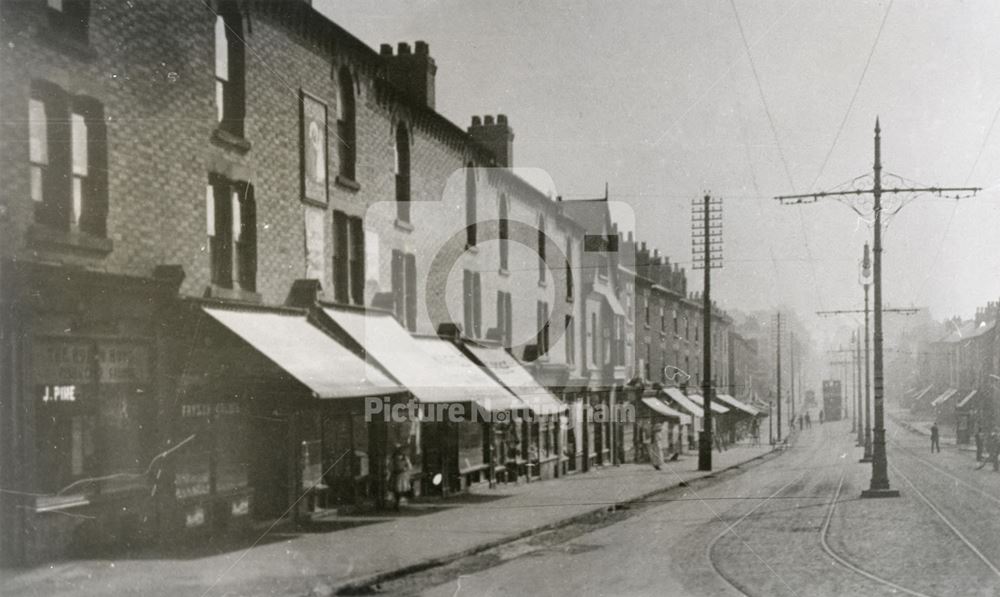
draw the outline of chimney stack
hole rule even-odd
[[[416,41],[412,52],[409,44],[405,42],[400,42],[397,47],[397,54],[393,55],[392,46],[388,44],[380,44],[380,54],[385,64],[389,82],[405,94],[412,100],[431,109],[435,109],[435,80],[437,68],[434,59],[430,56],[428,44],[424,41]]]
[[[479,116],[472,116],[471,125],[468,129],[468,134],[477,142],[493,153],[497,166],[509,168],[513,166],[513,150],[512,145],[514,137],[513,129],[509,125],[506,115],[498,114],[495,121],[493,115],[485,115],[481,121]]]

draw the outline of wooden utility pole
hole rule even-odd
[[[781,443],[782,432],[781,401],[781,388],[782,384],[781,369],[781,315],[779,311],[777,315],[777,355],[776,353],[777,399],[776,415],[777,421],[777,441]]]
[[[692,268],[704,270],[703,297],[703,373],[702,377],[703,427],[699,444],[698,471],[712,471],[712,446],[713,422],[711,408],[714,397],[712,375],[711,342],[712,335],[711,330],[712,307],[710,291],[711,287],[711,270],[722,268],[722,200],[706,194],[703,198],[694,200],[692,204]]]
[[[874,229],[873,234],[874,337],[874,415],[872,473],[869,489],[862,491],[862,497],[899,497],[899,491],[891,489],[888,476],[888,464],[885,445],[884,408],[884,372],[883,349],[882,308],[882,194],[903,194],[928,193],[940,195],[946,192],[975,193],[982,189],[975,187],[909,187],[883,188],[882,179],[880,123],[877,117],[874,132],[874,160],[872,189],[863,189],[780,196],[774,198],[784,204],[794,204],[813,203],[822,198],[843,198],[870,194],[873,198]]]

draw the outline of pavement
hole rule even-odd
[[[688,452],[658,472],[648,465],[611,466],[547,481],[473,488],[469,493],[446,500],[430,501],[405,506],[401,512],[337,517],[302,528],[275,527],[245,541],[223,546],[202,545],[165,556],[153,553],[58,562],[31,569],[0,571],[0,593],[7,597],[23,595],[67,595],[98,596],[128,595],[275,596],[329,595],[342,590],[366,586],[439,565],[548,530],[555,529],[617,506],[638,502],[711,474],[697,471],[697,452]],[[780,453],[768,446],[737,445],[724,452],[712,452],[715,473]]]

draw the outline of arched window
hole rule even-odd
[[[477,212],[477,203],[476,174],[473,162],[469,162],[466,167],[466,198],[467,246],[475,246],[477,243]]]
[[[355,180],[356,148],[356,123],[355,100],[353,79],[347,67],[342,67],[338,74],[338,107],[339,111],[337,124],[339,171],[340,176],[351,181]]]
[[[508,270],[509,262],[509,205],[506,195],[501,195],[500,199],[499,212],[498,231],[500,246],[499,248],[500,262],[499,266],[501,270]]]
[[[397,219],[403,222],[410,222],[410,149],[409,136],[404,123],[397,125],[395,144],[395,150]]]

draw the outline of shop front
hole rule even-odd
[[[516,414],[524,441],[524,452],[528,478],[550,479],[560,475],[562,455],[560,422],[568,408],[546,388],[537,381],[528,370],[498,344],[465,341],[461,345],[464,354],[494,380],[520,399],[526,407]]]
[[[307,517],[313,511],[339,503],[380,502],[384,497],[384,466],[391,432],[384,426],[368,426],[362,420],[366,400],[404,400],[406,393],[384,372],[360,359],[309,320],[304,310],[242,306],[204,301],[191,301],[182,308],[187,352],[176,363],[179,380],[170,441],[173,445],[161,486],[161,527],[165,538],[221,535],[247,527],[255,520]]]
[[[98,545],[132,546],[143,540],[154,509],[150,494],[150,470],[158,450],[157,356],[159,348],[154,324],[177,287],[161,280],[118,276],[28,264],[11,267],[0,328],[5,342],[0,358],[3,374],[0,438],[4,457],[0,506],[4,562],[31,563],[89,550]]]
[[[686,426],[686,432],[683,440],[689,450],[697,450],[702,428],[702,420],[704,413],[703,408],[691,400],[680,388],[670,387],[663,389],[662,394],[667,400],[668,405],[690,416],[691,418],[691,424]]]
[[[372,362],[380,365],[412,393],[413,404],[385,417],[394,422],[405,413],[414,413],[420,423],[414,425],[416,441],[411,444],[411,458],[416,468],[411,478],[417,491],[423,494],[446,494],[463,490],[471,483],[495,480],[497,471],[506,475],[506,461],[514,470],[523,459],[523,432],[514,424],[513,413],[526,405],[476,366],[459,348],[457,338],[447,339],[434,336],[413,336],[399,324],[392,313],[383,310],[322,303],[319,307],[326,324],[336,337]]]

